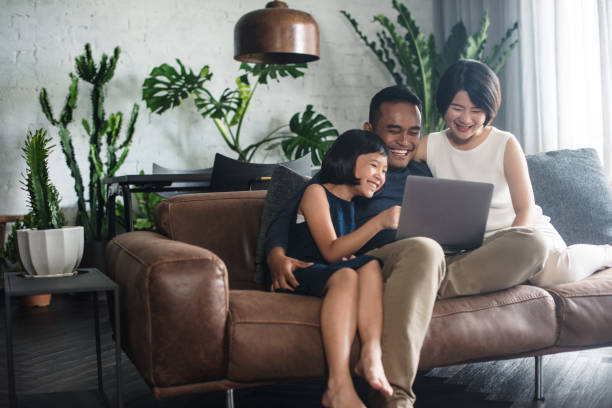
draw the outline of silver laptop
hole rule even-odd
[[[421,236],[436,240],[442,247],[447,254],[455,253],[476,248],[482,245],[494,184],[416,176],[408,176],[406,181],[400,218],[396,239]]]

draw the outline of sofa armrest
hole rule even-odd
[[[167,238],[157,233],[141,231],[122,234],[114,238],[108,245],[106,255],[106,273],[119,285],[123,347],[145,379],[153,386],[164,387],[224,378],[227,364],[227,354],[224,347],[229,301],[227,270],[222,260],[212,252],[206,249]]]

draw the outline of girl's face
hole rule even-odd
[[[475,106],[472,102],[468,93],[464,90],[460,90],[454,97],[446,111],[444,117],[446,124],[449,129],[449,135],[454,143],[461,145],[467,143],[471,140],[480,136],[485,126],[486,114],[484,110]]]
[[[355,177],[360,180],[360,184],[355,186],[356,190],[356,195],[359,195],[371,198],[375,192],[379,190],[383,185],[385,183],[388,163],[387,162],[387,157],[380,153],[379,152],[358,155],[355,165]]]

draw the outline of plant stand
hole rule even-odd
[[[118,285],[97,269],[81,269],[77,275],[69,277],[56,277],[36,279],[23,277],[23,273],[4,273],[4,284],[6,320],[6,331],[9,408],[16,408],[18,404],[15,381],[14,368],[11,317],[11,301],[13,297],[46,293],[91,293],[94,307],[95,332],[98,386],[97,391],[57,392],[45,394],[29,394],[23,396],[24,400],[37,406],[58,406],[57,404],[68,406],[86,406],[91,407],[100,406],[100,401],[109,406],[108,399],[103,388],[99,314],[98,307],[98,292],[112,293],[114,301],[114,310],[119,310]],[[115,355],[116,400],[114,405],[118,408],[122,407],[121,377],[121,343],[119,315],[117,313],[114,320]],[[67,401],[79,401],[77,405],[72,405]],[[85,405],[84,400],[88,400]]]

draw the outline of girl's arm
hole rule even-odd
[[[304,217],[315,242],[324,259],[330,263],[334,263],[352,255],[381,230],[389,228],[396,228],[399,220],[400,206],[395,206],[387,209],[371,219],[355,231],[342,237],[337,237],[331,218],[328,201],[323,187],[318,184],[313,184],[306,189],[299,207],[299,211]]]
[[[429,135],[425,135],[419,142],[419,144],[416,150],[413,160],[421,162],[426,162],[427,160],[427,147],[428,139]]]
[[[504,171],[506,180],[508,184],[513,207],[516,215],[514,220],[511,226],[525,226],[533,224],[535,217],[535,203],[533,190],[529,175],[526,159],[521,147],[516,138],[512,137],[507,141],[504,156]]]

